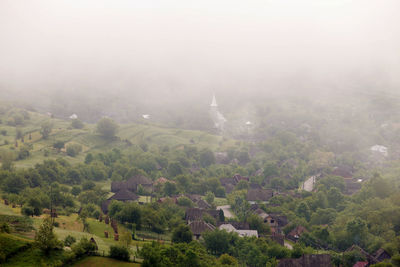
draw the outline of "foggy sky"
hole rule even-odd
[[[348,90],[352,88],[375,87],[395,90],[400,83],[400,15],[400,0],[251,0],[247,1],[225,0],[140,1],[108,0],[34,0],[0,0],[0,90],[25,91],[50,95],[58,90],[81,92],[130,92],[132,97],[151,96],[163,99],[173,96],[197,95],[213,92],[245,93],[250,92],[303,92],[318,90]]]

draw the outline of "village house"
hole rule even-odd
[[[352,168],[347,166],[343,166],[339,167],[335,167],[331,174],[331,175],[338,176],[343,178],[345,183],[345,189],[344,194],[349,195],[351,195],[359,191],[361,188],[362,179],[354,178],[352,172]]]
[[[125,189],[133,192],[137,192],[139,185],[143,187],[143,189],[149,192],[153,191],[152,190],[153,182],[149,179],[142,175],[136,175],[126,181],[113,181],[111,184],[111,192],[117,193],[120,190]]]
[[[223,186],[225,188],[225,192],[228,194],[232,192],[235,188],[235,187],[241,180],[249,182],[249,177],[244,177],[238,174],[235,174],[234,176],[230,178],[230,177],[221,178],[219,179],[221,186]],[[256,185],[253,185],[253,187],[256,187]]]
[[[375,257],[364,250],[360,247],[356,245],[352,245],[351,247],[346,250],[346,252],[357,251],[362,255],[363,255],[368,262],[368,266],[374,264],[378,263],[378,261]]]
[[[217,210],[194,208],[188,208],[186,211],[185,215],[185,219],[189,225],[190,222],[203,220],[203,216],[206,214],[207,214],[214,218],[216,222],[220,222],[223,217],[223,213],[222,210]],[[221,214],[222,212],[222,216]]]
[[[268,202],[270,198],[272,198],[274,194],[272,189],[249,189],[247,193],[246,199],[250,204],[254,204],[259,202],[262,203],[266,203]]]
[[[296,259],[283,259],[279,260],[278,267],[332,267],[333,265],[331,262],[331,256],[328,254],[312,254],[308,255],[302,255],[300,258]]]
[[[274,213],[269,213],[265,219],[264,218],[264,222],[268,223],[269,226],[271,230],[271,233],[282,233],[282,228],[288,224],[288,221],[286,216]]]
[[[220,230],[225,230],[228,232],[233,232],[237,233],[240,237],[253,237],[253,236],[258,238],[258,234],[257,230],[240,230],[236,229],[233,225],[229,223],[224,223],[226,224],[221,224],[219,227]]]
[[[198,240],[205,231],[214,231],[216,227],[209,223],[207,223],[201,220],[197,221],[191,221],[188,225],[196,240]]]
[[[369,265],[368,261],[360,261],[356,262],[353,266],[354,267],[368,267]]]
[[[300,225],[299,225],[287,234],[287,239],[291,240],[292,241],[297,242],[301,236],[304,232],[308,232],[306,228]]]
[[[125,202],[137,201],[139,198],[140,197],[130,191],[125,189],[122,189],[117,192],[112,196],[106,200],[102,202],[101,207],[102,212],[105,214],[109,213],[108,212],[108,207],[112,200],[115,200]]]
[[[391,259],[391,257],[389,253],[382,248],[380,248],[380,249],[376,251],[373,255],[378,262],[381,262],[387,259]]]

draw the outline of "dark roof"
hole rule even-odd
[[[372,255],[380,262],[386,259],[390,259],[391,257],[389,253],[387,252],[382,248],[379,249]]]
[[[203,210],[199,208],[189,208],[186,210],[185,217],[186,221],[192,221],[201,220],[203,215]]]
[[[119,190],[126,189],[134,192],[137,190],[137,186],[140,185],[148,186],[153,184],[153,182],[144,176],[142,175],[137,175],[132,177],[126,181],[113,181],[111,184],[111,192],[118,192]]]
[[[345,178],[352,178],[351,168],[349,167],[336,167],[331,174],[337,176],[339,176]]]
[[[222,186],[225,188],[225,192],[228,194],[229,194],[234,190],[235,186],[232,184],[226,184]]]
[[[250,188],[253,189],[262,189],[262,186],[256,183],[250,183]]]
[[[249,189],[247,195],[247,200],[250,201],[268,201],[272,196],[273,198],[273,190],[271,189]]]
[[[187,194],[186,197],[187,197],[194,202],[196,202],[200,200],[201,200],[201,195],[195,194]]]
[[[352,245],[351,247],[346,250],[346,252],[353,251],[357,251],[361,253],[368,261],[371,264],[376,264],[378,262],[376,258],[375,257],[371,255],[360,247],[356,245]]]
[[[298,226],[291,231],[288,235],[288,236],[296,238],[300,237],[303,234],[301,233],[307,232],[307,229],[304,227],[300,225]]]
[[[146,177],[142,175],[136,175],[127,180],[127,184],[131,184],[140,185],[138,184],[145,185],[151,185],[154,183],[151,180]]]
[[[111,186],[111,192],[116,192],[124,188],[124,186],[125,182],[121,181],[112,181]]]
[[[228,177],[224,178],[220,178],[219,180],[222,186],[229,184],[234,185],[236,185],[237,182],[232,178]]]
[[[120,190],[108,199],[109,200],[129,201],[132,201],[138,199],[139,197],[135,194],[125,189],[121,189],[123,190]]]
[[[237,183],[242,180],[247,181],[249,181],[249,177],[244,177],[238,174],[235,174],[233,177],[233,178],[236,182]]]
[[[366,261],[360,261],[356,262],[353,266],[354,267],[364,267],[368,266],[369,263]]]
[[[229,223],[230,224],[236,229],[239,230],[250,230],[250,228],[249,223],[245,222],[237,222],[234,221],[230,222],[221,222],[217,223],[218,227],[221,225]]]
[[[288,220],[286,216],[284,215],[273,213],[269,213],[269,214],[272,218],[278,222],[278,226],[281,227],[283,227],[287,225],[288,224]]]
[[[331,262],[331,256],[328,254],[310,254],[308,255],[302,255],[300,258],[296,259],[283,259],[279,260],[278,267],[327,267],[331,267],[333,266]]]
[[[207,213],[218,221],[219,221],[219,215],[220,211],[218,210],[209,210],[198,208],[188,208],[186,211],[185,216],[185,220],[188,221],[197,221],[202,220],[204,214]]]
[[[212,231],[216,228],[214,226],[210,224],[203,221],[194,221],[189,223],[189,226],[191,230],[194,235],[201,235],[203,232],[208,231]]]
[[[202,199],[198,200],[200,201],[196,201],[198,202],[196,203],[198,207],[204,209],[208,209],[212,207],[207,203],[207,202]]]
[[[357,192],[361,189],[362,186],[361,183],[353,179],[344,179],[345,183],[345,194],[350,195],[351,195]]]

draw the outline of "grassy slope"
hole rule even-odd
[[[73,266],[78,267],[107,267],[111,266],[122,267],[138,267],[141,265],[137,263],[132,263],[124,262],[109,258],[99,257],[88,257],[78,262]]]
[[[200,148],[207,147],[214,150],[223,150],[234,145],[235,141],[218,136],[199,131],[168,128],[147,124],[128,124],[120,125],[118,136],[121,140],[108,141],[95,133],[95,125],[91,124],[86,124],[84,129],[70,129],[70,121],[56,119],[52,119],[46,115],[30,112],[30,120],[23,125],[19,127],[25,135],[25,143],[29,143],[33,145],[33,149],[30,157],[24,160],[16,161],[16,167],[31,167],[45,159],[44,151],[49,151],[50,155],[46,158],[52,158],[61,156],[66,158],[70,163],[82,162],[87,152],[103,152],[115,148],[123,150],[129,148],[123,140],[128,140],[133,144],[143,144],[166,145],[177,148],[183,145],[194,143]],[[15,139],[16,127],[8,126],[6,122],[10,119],[8,115],[0,115],[1,122],[0,130],[7,130],[7,136],[0,135],[0,150],[11,150],[18,151],[23,144],[19,139],[18,143],[18,148],[15,147]],[[67,156],[63,151],[59,153],[51,146],[57,141],[65,141],[66,145],[74,143],[81,144],[84,151],[74,158]],[[39,132],[41,124],[46,121],[50,121],[54,124],[52,132],[47,140],[43,140]],[[4,145],[6,139],[10,144]],[[29,140],[29,132],[31,135],[31,140]]]
[[[6,233],[1,233],[0,236],[0,243],[1,253],[7,258],[13,254],[30,247],[32,241]]]

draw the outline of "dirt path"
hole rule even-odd
[[[316,181],[316,177],[318,176],[312,176],[309,178],[302,184],[301,189],[306,191],[311,192],[313,189]]]
[[[226,205],[222,206],[217,206],[216,210],[223,210],[224,216],[226,218],[233,218],[235,217],[233,213],[232,213],[230,209],[231,209],[231,206],[229,205]]]

